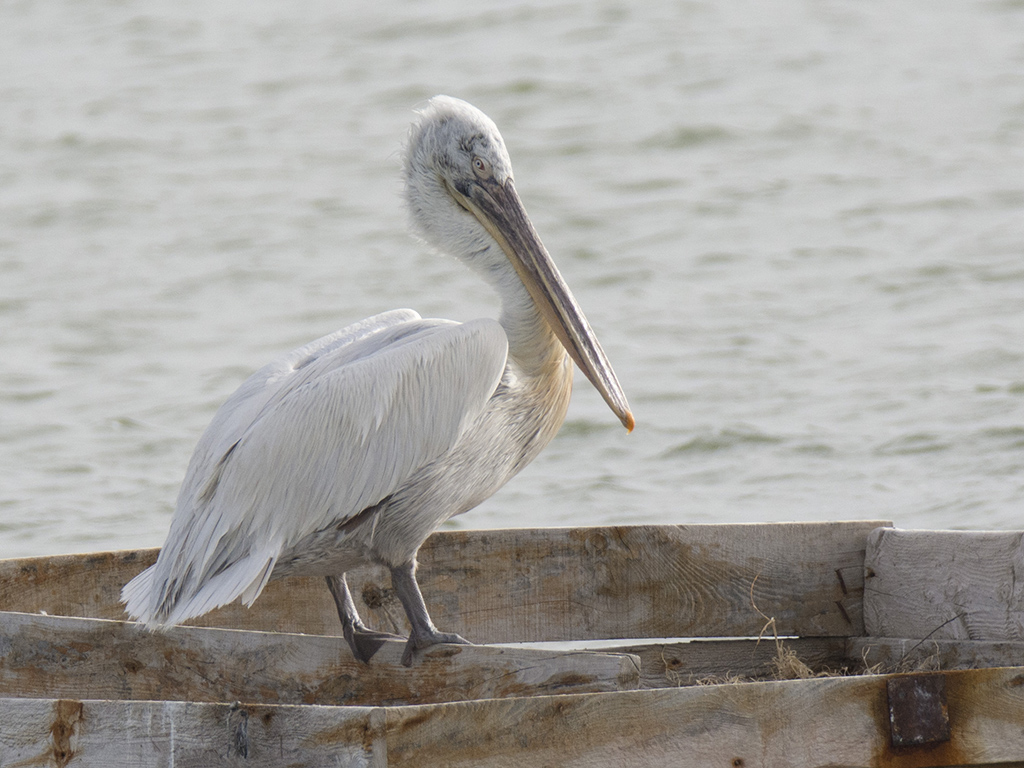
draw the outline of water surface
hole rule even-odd
[[[247,374],[277,354],[379,310],[402,306],[456,320],[497,313],[493,295],[471,273],[409,238],[399,196],[398,156],[413,107],[440,91],[471,100],[499,123],[512,155],[520,196],[607,349],[634,407],[638,428],[628,436],[581,376],[567,425],[549,449],[496,497],[450,524],[469,527],[884,518],[905,527],[1020,528],[1024,486],[1024,8],[1022,2],[688,2],[511,4],[234,1],[58,0],[0,5],[0,557],[156,545],[163,540],[187,457],[215,410]]]

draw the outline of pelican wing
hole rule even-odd
[[[202,475],[208,462],[218,459],[246,432],[264,409],[287,396],[293,389],[325,367],[337,367],[372,351],[372,345],[368,349],[359,343],[374,337],[380,339],[383,332],[400,325],[421,320],[420,315],[410,308],[381,313],[345,327],[277,358],[249,376],[218,410],[196,446],[183,487],[183,493],[193,479]]]
[[[409,311],[372,318],[291,353],[254,374],[222,407],[199,443],[184,481],[169,536],[157,563],[126,586],[122,595],[130,614],[152,625],[179,623],[240,597],[249,605],[259,595],[282,551],[311,533],[342,523],[399,489],[420,469],[449,451],[467,426],[482,412],[503,374],[508,341],[500,325],[489,319],[460,324],[420,318]]]

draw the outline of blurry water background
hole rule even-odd
[[[437,92],[461,96],[488,112],[503,131],[526,207],[612,359],[636,413],[638,429],[628,436],[580,375],[567,425],[546,452],[497,496],[449,525],[466,527],[725,522],[882,518],[904,527],[1024,528],[1024,3],[1019,0],[813,0],[357,3],[346,0],[5,0],[0,6],[0,557],[160,545],[192,447],[217,407],[248,374],[274,356],[371,313],[402,306],[455,320],[496,314],[495,298],[473,274],[409,238],[400,199],[399,152],[413,108]]]

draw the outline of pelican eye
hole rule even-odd
[[[477,156],[472,159],[472,164],[475,172],[478,177],[485,177],[490,176],[490,166],[485,160]]]

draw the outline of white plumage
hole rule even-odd
[[[510,161],[496,126],[477,109],[459,100],[435,96],[413,126],[406,155],[406,195],[415,228],[429,243],[466,261],[495,287],[502,299],[501,319],[460,322],[421,319],[413,310],[394,310],[360,321],[279,358],[254,374],[224,403],[198,443],[183,482],[168,537],[156,564],[125,585],[122,595],[129,613],[152,628],[180,623],[239,598],[251,606],[269,579],[292,573],[326,576],[337,603],[343,629],[355,655],[367,662],[385,636],[362,625],[343,579],[345,571],[366,560],[387,564],[412,628],[404,660],[410,664],[414,650],[439,642],[466,642],[458,636],[438,632],[431,622],[415,580],[415,553],[428,535],[447,518],[471,508],[498,489],[549,442],[565,417],[574,358],[629,429],[633,419],[614,375],[583,316],[529,222],[513,186]]]

